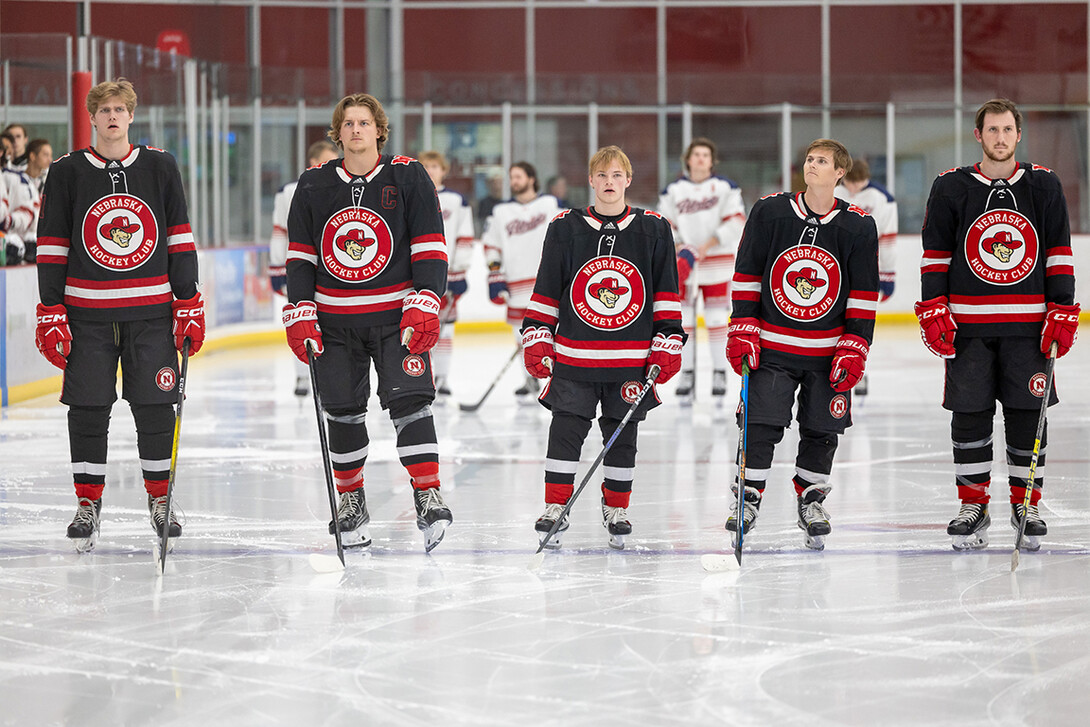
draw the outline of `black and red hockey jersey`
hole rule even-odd
[[[564,211],[552,220],[547,231],[535,285],[522,328],[544,327],[553,332],[556,358],[553,374],[576,381],[611,381],[643,377],[652,339],[658,334],[683,336],[678,290],[676,258],[670,224],[656,212],[629,207],[618,220],[604,220],[594,214],[592,208]]]
[[[946,295],[960,335],[973,337],[1008,335],[1039,336],[1049,302],[1070,306],[1074,301],[1074,274],[1067,205],[1059,178],[1048,168],[1021,162],[1009,179],[990,179],[982,174],[977,165],[951,169],[939,175],[932,186],[922,230],[923,256],[921,266],[922,301]]]
[[[414,290],[430,290],[441,298],[445,292],[448,264],[442,217],[434,185],[418,160],[403,156],[382,155],[373,169],[362,177],[349,173],[340,159],[307,170],[301,175],[292,200],[288,220],[289,245],[287,259],[288,297],[293,304],[307,299],[316,303],[320,325],[359,328],[399,323],[403,298]]]
[[[831,211],[820,216],[807,208],[803,193],[783,193],[766,196],[753,205],[738,251],[732,289],[732,318],[756,318],[761,322],[761,360],[781,363],[796,369],[819,370],[829,367],[838,341],[843,334],[857,335],[871,345],[878,297],[878,236],[874,221],[864,210],[839,199]]]
[[[106,160],[89,148],[67,154],[53,163],[44,188],[38,226],[37,267],[41,302],[46,305],[64,304],[71,320],[128,321],[172,316],[171,304],[174,299],[190,299],[197,293],[198,262],[180,175],[174,156],[162,150],[135,145],[122,160]]]

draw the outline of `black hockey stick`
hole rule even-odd
[[[657,365],[652,365],[648,370],[644,385],[615,430],[589,469],[578,487],[569,499],[562,512],[546,535],[541,541],[537,550],[528,565],[529,570],[537,570],[545,558],[543,551],[550,539],[554,537],[560,526],[569,513],[574,503],[589,481],[591,477],[633,415],[645,396],[649,392],[658,376],[661,368]]]
[[[472,412],[479,409],[511,365],[521,352],[521,345],[516,344],[516,348],[478,401],[472,404],[461,403],[459,406],[461,411],[468,412]]]
[[[312,554],[310,560],[311,566],[320,572],[329,572],[335,570],[341,570],[345,567],[344,552],[340,529],[340,525],[337,515],[337,507],[327,437],[317,381],[314,352],[310,340],[307,344],[307,357],[317,421],[318,432],[327,488],[339,563],[339,568],[333,563],[327,563],[328,557],[316,557],[318,554]]]
[[[168,551],[171,517],[172,497],[176,474],[177,456],[179,447],[180,431],[185,393],[185,386],[191,341],[188,336],[183,339],[181,366],[178,384],[178,400],[174,430],[172,450],[166,497],[165,518],[160,536],[159,549],[160,573],[165,573],[167,551]]]
[[[731,561],[729,555],[713,554],[706,554],[701,557],[702,566],[706,571],[713,572],[736,569],[741,566],[744,531],[744,495],[748,425],[748,387],[750,371],[747,358],[742,359],[742,377],[740,398],[742,406],[742,419],[737,449],[738,473],[736,511],[736,529],[737,535],[734,551],[736,563]]]
[[[1029,470],[1023,503],[1022,516],[1019,522],[1019,526],[1011,558],[1011,572],[1015,571],[1019,564],[1019,554],[1025,535],[1028,513],[1032,495],[1045,424],[1049,397],[1052,389],[1055,363],[1058,351],[1058,342],[1053,341],[1050,348],[1046,365],[1046,379]]]

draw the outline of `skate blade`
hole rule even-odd
[[[625,536],[621,534],[610,534],[608,544],[611,549],[618,550],[624,550],[625,544]]]
[[[961,551],[980,550],[986,548],[988,544],[988,537],[984,534],[979,532],[967,535],[955,535],[951,536],[953,549],[957,551]]]
[[[426,553],[430,553],[434,548],[438,546],[443,539],[446,529],[450,522],[446,520],[438,520],[422,529],[425,537],[425,545]]]
[[[97,543],[98,534],[97,531],[88,538],[75,538],[71,539],[77,553],[82,554],[90,552],[94,549]]]
[[[557,531],[554,535],[543,547],[547,550],[559,550],[561,547],[561,531]],[[539,546],[543,543],[549,532],[542,532],[538,531],[539,541]]]
[[[341,530],[341,539],[342,547],[347,548],[366,548],[371,546],[372,540],[369,533],[369,529],[365,526],[353,530]]]
[[[819,551],[823,550],[825,546],[825,535],[807,535],[804,536],[804,543],[806,547],[812,550]]]
[[[1024,535],[1020,550],[1031,552],[1039,551],[1041,547],[1040,536]]]
[[[156,559],[159,559],[161,555],[161,539],[156,539],[154,547],[155,555]],[[168,538],[167,543],[167,554],[171,554],[173,552],[176,538]]]

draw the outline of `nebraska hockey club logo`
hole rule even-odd
[[[813,245],[801,245],[789,249],[782,253],[773,264],[770,282],[773,300],[777,308],[787,317],[797,321],[807,322],[819,319],[828,313],[838,299],[841,285],[841,272],[839,263],[828,251]]]
[[[610,331],[623,329],[637,319],[645,306],[645,288],[642,276],[638,268],[626,260],[615,257],[596,257],[584,264],[574,278],[570,294],[572,307],[578,317],[593,328]]]
[[[641,382],[631,380],[625,382],[621,387],[620,393],[623,401],[630,405],[636,401],[643,387]]]
[[[155,377],[156,385],[163,391],[170,391],[174,389],[176,379],[174,371],[168,367],[164,367],[158,371]]]
[[[1038,372],[1031,377],[1029,381],[1028,386],[1030,393],[1037,398],[1043,398],[1046,382],[1046,374]]]
[[[341,211],[332,216],[324,227],[321,249],[322,260],[327,271],[340,280],[351,283],[369,280],[380,274],[392,258],[392,236],[385,220],[378,214],[366,208],[350,208]]]
[[[847,414],[848,408],[848,404],[847,397],[843,394],[838,394],[830,400],[829,407],[829,414],[836,419],[841,419]]]
[[[421,356],[415,354],[411,354],[403,359],[402,367],[404,372],[408,375],[414,377],[419,377],[425,373],[426,367],[424,360]]]
[[[1025,279],[1035,267],[1039,256],[1038,236],[1029,220],[1019,212],[1011,210],[999,210],[984,213],[971,225],[966,237],[965,250],[967,262],[974,275],[986,283],[1004,286],[1013,285]]]
[[[83,240],[89,256],[101,267],[115,271],[136,269],[148,261],[153,255],[158,239],[158,224],[147,204],[138,198],[128,194],[119,193],[103,197],[89,208],[82,223]]]

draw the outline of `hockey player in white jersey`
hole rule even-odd
[[[287,222],[291,203],[298,181],[286,183],[274,197],[273,228],[270,240],[269,273],[272,290],[278,295],[287,297],[286,261],[288,246]],[[319,166],[340,156],[337,146],[331,141],[324,139],[310,145],[307,154],[307,168]],[[296,396],[307,396],[310,386],[308,365],[297,359],[295,365],[296,378],[294,392]],[[283,302],[275,307],[282,308]]]
[[[37,187],[25,172],[11,168],[1,169],[4,202],[0,204],[0,231],[4,232],[3,241],[7,265],[16,265],[25,260],[33,263],[35,256],[36,234],[40,203],[40,195]]]
[[[457,305],[459,298],[467,292],[466,272],[471,258],[474,236],[472,211],[466,198],[458,192],[445,186],[444,181],[450,170],[450,164],[442,153],[435,151],[424,151],[419,159],[435,186],[443,218],[445,236],[447,243],[448,267],[447,290],[441,301],[439,339],[432,353],[432,361],[438,402],[450,395],[449,377],[454,327],[457,317]]]
[[[896,201],[889,191],[871,180],[869,166],[864,159],[854,159],[853,165],[834,192],[836,196],[866,211],[875,221],[879,237],[879,280],[880,302],[888,300],[895,291],[896,247],[898,231],[898,213]],[[865,374],[854,390],[855,395],[861,397],[866,395],[868,390],[867,376]]]
[[[702,297],[709,345],[713,366],[712,393],[721,402],[727,391],[727,360],[725,352],[730,301],[729,284],[734,271],[735,254],[745,223],[745,209],[740,189],[735,183],[713,172],[718,153],[713,141],[698,137],[688,145],[682,159],[686,175],[666,186],[660,198],[659,210],[675,228],[684,328],[689,337],[683,353],[677,392],[683,403],[691,403],[695,384],[695,302]]]
[[[493,303],[507,305],[507,323],[512,326],[517,341],[521,344],[520,327],[532,294],[548,225],[561,210],[557,198],[547,194],[539,195],[537,173],[532,163],[521,161],[512,165],[509,171],[512,199],[496,205],[486,223],[482,238],[486,258],[489,268],[489,296]],[[525,383],[514,393],[521,397],[535,396],[540,389],[538,381],[528,374]]]

